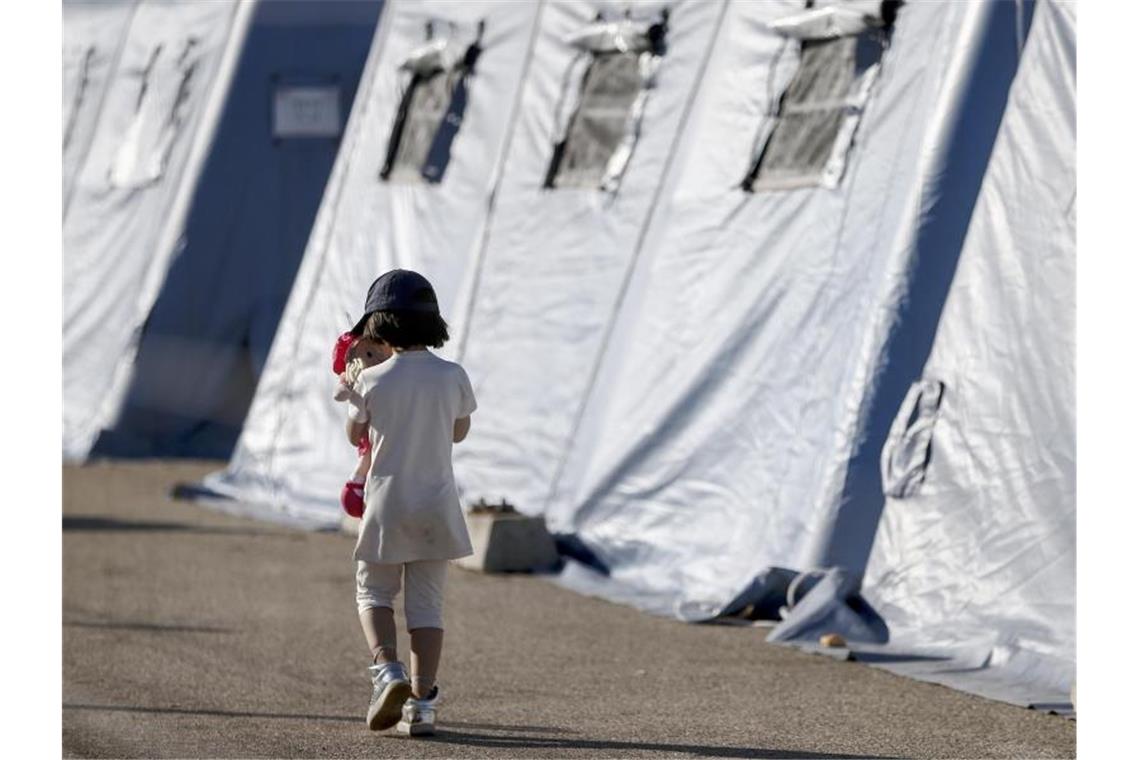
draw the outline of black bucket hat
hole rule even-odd
[[[360,335],[369,316],[376,311],[408,311],[432,313],[439,313],[438,301],[430,283],[423,275],[410,270],[396,269],[385,273],[376,279],[369,288],[363,314],[351,331],[355,335]]]

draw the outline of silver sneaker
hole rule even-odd
[[[428,697],[421,699],[410,697],[404,702],[400,719],[396,727],[397,733],[412,736],[429,736],[435,733],[436,710],[440,700],[440,690],[437,684]]]
[[[367,725],[370,730],[383,730],[391,727],[400,720],[402,705],[411,697],[411,685],[403,664],[396,662],[369,666],[373,684],[373,691],[367,715]]]

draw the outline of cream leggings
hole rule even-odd
[[[401,576],[403,576],[405,614],[408,631],[420,628],[443,628],[442,610],[444,585],[448,563],[445,559],[393,564],[378,564],[358,561],[356,577],[356,598],[359,614],[372,607],[384,607],[395,610],[394,601],[401,589]]]

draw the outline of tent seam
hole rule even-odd
[[[513,103],[508,130],[503,143],[502,153],[495,171],[493,182],[487,201],[487,210],[472,276],[472,282],[456,351],[456,362],[461,364],[468,344],[470,329],[482,276],[497,200],[519,117],[519,109],[526,86],[537,43],[542,17],[546,9],[546,0],[541,0],[532,23],[531,39],[528,44],[528,50]]]

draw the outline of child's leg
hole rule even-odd
[[[423,699],[430,695],[434,687],[442,650],[443,636],[444,632],[442,628],[423,627],[410,630],[411,642],[411,661],[413,696],[418,699]]]
[[[442,607],[444,585],[448,563],[444,561],[419,561],[405,564],[405,610],[408,628],[411,636],[411,662],[413,695],[420,699],[429,696],[434,686],[442,651],[443,633]]]
[[[361,625],[375,664],[398,661],[396,629],[393,610],[394,600],[400,589],[400,565],[376,564],[359,561],[356,577],[357,586],[356,597]]]
[[[398,661],[397,642],[397,633],[393,610],[386,607],[371,607],[360,613],[360,622],[373,658],[373,663],[378,664]]]

